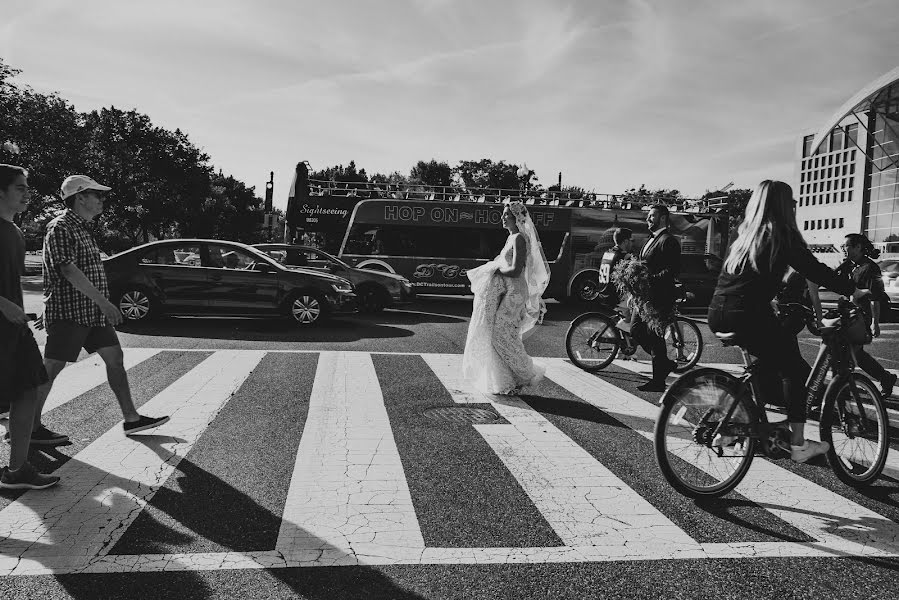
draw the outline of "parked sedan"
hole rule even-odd
[[[110,286],[111,297],[128,321],[142,321],[161,314],[257,317],[285,316],[302,325],[315,324],[332,314],[357,312],[357,300],[353,286],[348,280],[312,269],[288,269],[253,247],[235,242],[197,239],[174,239],[148,243],[131,249],[104,260]]]
[[[354,268],[331,254],[310,246],[270,243],[253,246],[263,251],[283,265],[289,267],[313,268],[345,278],[353,283],[359,299],[360,310],[364,312],[377,312],[386,307],[409,303],[415,299],[415,293],[411,284],[405,277],[376,270]]]

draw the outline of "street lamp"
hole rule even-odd
[[[521,182],[521,196],[526,197],[529,186],[530,171],[524,163],[517,171],[517,175]]]

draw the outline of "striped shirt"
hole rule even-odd
[[[98,247],[86,221],[70,208],[48,224],[44,243],[43,258],[44,298],[45,302],[44,323],[48,326],[54,322],[64,320],[87,326],[106,326],[108,322],[99,307],[88,297],[79,291],[63,276],[60,267],[67,264],[73,264],[81,270],[87,278],[105,297],[109,297],[108,282]]]

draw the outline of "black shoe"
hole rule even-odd
[[[166,423],[171,419],[167,416],[154,418],[155,417],[140,416],[139,420],[134,422],[123,422],[123,428],[125,435],[130,435],[138,432],[157,427]]]
[[[666,385],[664,381],[651,380],[643,385],[637,386],[637,390],[645,392],[664,392],[666,389]]]
[[[38,473],[32,465],[26,462],[17,471],[12,471],[5,466],[0,473],[0,488],[7,489],[45,489],[56,485],[61,479],[57,476],[45,475]]]
[[[895,374],[889,374],[888,377],[881,381],[881,390],[883,398],[885,399],[889,398],[892,394],[893,389],[896,384],[899,377]]]
[[[69,436],[54,432],[41,425],[37,431],[32,432],[30,442],[31,444],[36,445],[55,446],[65,444],[69,442]],[[11,440],[10,433],[8,430],[3,437],[5,442],[9,444]]]

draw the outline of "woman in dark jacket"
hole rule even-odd
[[[828,451],[827,443],[804,440],[804,428],[806,417],[806,381],[810,367],[800,354],[794,335],[783,326],[774,313],[771,302],[781,286],[790,266],[807,279],[857,300],[868,293],[856,290],[855,285],[815,259],[809,250],[796,224],[794,199],[791,186],[783,182],[766,180],[759,185],[748,202],[744,219],[738,230],[738,235],[725,260],[708,313],[709,327],[716,332],[737,332],[749,352],[758,358],[758,375],[764,396],[776,405],[784,394],[791,431],[791,456],[794,461],[803,462]],[[734,442],[730,439],[715,440],[723,446]]]

